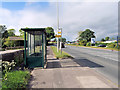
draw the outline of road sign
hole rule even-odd
[[[91,38],[91,43],[94,44],[95,44],[95,38]]]
[[[61,35],[57,35],[54,37],[61,37]]]
[[[58,34],[61,34],[61,32],[58,32]]]

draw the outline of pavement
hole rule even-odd
[[[48,47],[48,52],[47,59],[48,57],[47,67],[44,69],[36,68],[31,72],[32,76],[31,80],[29,84],[29,87],[32,88],[109,88],[109,90],[113,90],[113,88],[117,88],[117,86],[116,86],[106,78],[102,75],[94,70],[86,66],[87,67],[84,67],[74,61],[75,60],[69,59],[56,59],[54,56],[52,51],[50,47]]]
[[[66,45],[68,46],[62,50],[68,53],[72,56],[74,57],[74,61],[80,65],[84,66],[82,67],[86,67],[86,66],[92,69],[94,69],[98,72],[105,76],[106,77],[112,82],[116,85],[119,85],[120,86],[119,78],[120,66],[118,64],[118,51],[106,50],[100,49],[90,48],[82,47],[70,46]]]

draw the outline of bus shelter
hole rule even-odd
[[[44,66],[47,62],[47,56],[46,58],[47,53],[46,44],[46,33],[45,28],[22,28],[20,29],[24,31],[24,63],[27,67],[31,68],[38,67],[43,67],[44,69]]]

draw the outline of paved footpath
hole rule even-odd
[[[47,68],[45,69],[35,68],[31,73],[33,77],[31,80],[30,84],[29,85],[30,88],[108,88],[110,89],[108,90],[113,90],[109,88],[116,88],[118,87],[112,84],[114,83],[111,82],[103,76],[94,70],[87,67],[82,67],[71,59],[59,59],[59,60],[55,58],[52,51],[50,47],[48,47],[48,57],[47,55],[48,59]]]

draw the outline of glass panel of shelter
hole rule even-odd
[[[31,33],[33,34],[30,33],[26,34],[28,35],[28,56],[34,56],[32,57],[37,56],[42,56],[42,32],[41,34],[37,34]],[[35,31],[35,33],[36,33],[36,32]]]

